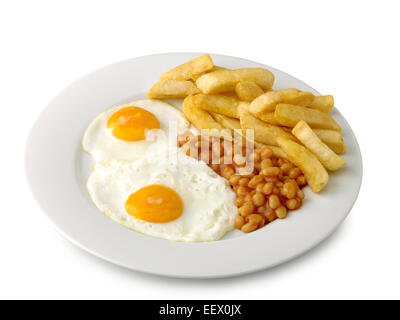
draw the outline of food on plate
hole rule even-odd
[[[152,99],[175,99],[184,98],[189,95],[199,93],[199,91],[193,82],[191,81],[167,80],[161,79],[155,84],[150,89],[147,94],[148,97]]]
[[[241,81],[236,84],[235,91],[240,100],[250,102],[252,101],[259,96],[265,92],[254,82],[250,81]]]
[[[275,111],[274,115],[276,119],[281,125],[289,127],[293,127],[301,120],[305,121],[313,128],[326,129],[335,130],[340,132],[341,128],[339,124],[328,114],[314,109],[288,104],[278,104]]]
[[[277,146],[278,145],[276,141],[277,138],[282,136],[291,139],[294,137],[291,134],[287,132],[280,127],[269,124],[258,119],[253,116],[249,113],[243,112],[240,117],[240,121],[242,129],[254,129],[254,139],[259,142],[266,144],[273,145]]]
[[[310,108],[319,110],[320,111],[327,113],[329,113],[333,107],[334,103],[334,97],[331,95],[325,95],[323,96],[315,96],[313,101],[309,106]]]
[[[187,80],[191,79],[195,76],[199,75],[205,72],[212,70],[214,66],[213,62],[211,58],[208,54],[203,54],[205,55],[200,56],[174,68],[167,72],[163,73],[160,77],[161,79],[172,80]]]
[[[112,159],[125,160],[137,160],[152,149],[159,149],[165,139],[162,139],[163,135],[168,136],[171,122],[176,120],[178,133],[184,132],[190,125],[181,111],[166,103],[155,100],[144,99],[134,101],[124,104],[115,106],[99,114],[89,125],[84,134],[82,142],[83,149],[88,153],[92,155],[96,161],[104,161]]]
[[[177,143],[187,151],[196,151],[187,154],[205,162],[217,173],[229,181],[237,196],[235,203],[238,208],[238,214],[235,219],[235,227],[246,233],[252,232],[277,219],[284,219],[287,215],[289,210],[295,210],[301,208],[304,197],[304,193],[301,189],[307,184],[306,179],[299,169],[287,160],[276,155],[270,147],[257,148],[250,148],[246,142],[219,140],[214,137],[187,135],[183,134]],[[217,152],[220,159],[218,163],[210,161],[209,153],[214,154]],[[244,175],[240,174],[241,169],[250,167],[251,173]],[[205,152],[206,157],[202,157]]]
[[[219,114],[214,112],[210,112],[210,113],[214,119],[215,120],[222,126],[229,129],[234,130],[236,129],[239,130],[241,129],[240,121],[238,119],[229,117],[222,114]]]
[[[293,88],[279,90],[269,91],[261,95],[253,101],[250,105],[249,111],[254,115],[258,116],[268,112],[273,112],[278,104],[283,103],[296,105],[303,106],[307,106],[311,104],[314,99],[314,95],[310,92],[306,92]]]
[[[337,154],[341,154],[345,153],[346,149],[346,146],[341,135],[338,131],[325,129],[313,129],[314,133],[331,149]]]
[[[249,81],[254,82],[264,90],[270,90],[274,82],[274,77],[272,73],[268,70],[263,68],[241,68],[243,69],[227,70],[219,70],[205,74],[196,80],[196,84],[200,91],[207,94],[234,91],[236,84],[241,81]]]
[[[237,214],[237,209],[234,204],[236,196],[227,181],[215,173],[205,164],[178,152],[178,161],[170,161],[166,155],[159,155],[152,159],[147,157],[133,162],[113,160],[106,162],[99,162],[95,165],[87,183],[87,188],[91,198],[98,209],[114,221],[125,227],[150,236],[171,240],[193,242],[219,240],[228,232],[234,229],[234,220]]]
[[[327,170],[333,171],[337,170],[346,165],[346,161],[336,154],[325,144],[321,140],[313,131],[310,127],[305,121],[301,120],[297,124],[293,129],[292,132],[302,143],[305,146],[313,153],[314,153]]]
[[[336,171],[347,163],[338,155],[346,151],[339,124],[328,114],[333,107],[334,99],[332,95],[318,96],[293,88],[273,90],[274,76],[269,70],[262,68],[227,69],[221,66],[215,66],[210,56],[205,54],[163,73],[158,82],[148,91],[148,100],[138,100],[110,108],[99,115],[91,122],[84,135],[82,143],[84,150],[93,156],[96,162],[87,184],[89,195],[98,208],[113,220],[130,229],[152,236],[165,239],[190,242],[219,240],[228,232],[235,228],[247,233],[257,230],[278,218],[284,219],[290,210],[296,210],[301,207],[305,196],[302,188],[309,185],[313,192],[318,193],[325,187],[329,179],[328,171]],[[170,99],[182,99],[182,112],[168,104],[153,99]]]
[[[308,184],[314,193],[318,193],[324,188],[328,181],[329,177],[327,171],[318,159],[313,153],[303,146],[287,138],[280,137],[276,140],[278,144],[281,148],[288,156],[289,160],[297,166],[303,172]]]
[[[219,94],[204,94],[200,93],[192,96],[191,99],[192,104],[197,107],[208,111],[213,112],[235,118],[239,118],[238,110],[239,102],[237,99],[223,95]]]
[[[210,70],[206,72],[199,74],[197,74],[192,76],[192,80],[196,81],[197,79],[205,73],[211,72],[219,70],[227,70],[229,69],[219,66],[215,66],[214,64],[214,67]]]
[[[257,118],[270,124],[275,125],[281,125],[275,118],[274,112],[264,112],[264,113],[257,115]]]

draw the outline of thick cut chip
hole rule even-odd
[[[345,153],[346,149],[346,146],[341,135],[338,131],[333,130],[321,129],[313,129],[314,133],[331,149],[337,154],[341,154]]]
[[[240,116],[240,122],[242,129],[246,130],[247,129],[254,129],[254,139],[259,142],[270,145],[278,146],[276,139],[279,137],[284,137],[288,139],[294,139],[293,135],[287,132],[281,128],[277,126],[271,125],[256,118],[250,114],[246,112],[242,112]]]
[[[215,66],[210,70],[203,73],[197,74],[196,74],[192,76],[192,80],[196,81],[196,80],[204,74],[206,73],[213,72],[219,70],[228,70],[230,69],[219,66]]]
[[[314,109],[288,104],[278,104],[274,114],[275,118],[281,125],[289,127],[293,127],[301,120],[306,121],[312,128],[327,129],[335,130],[340,132],[341,128],[337,122],[328,114]]]
[[[235,99],[235,98],[219,94],[204,94],[200,93],[192,97],[192,102],[195,106],[208,111],[214,112],[235,118],[239,118],[238,109],[239,104],[239,100]]]
[[[293,129],[292,132],[302,143],[305,146],[313,153],[328,170],[333,171],[337,170],[346,165],[346,161],[336,154],[325,144],[319,138],[313,131],[305,121],[301,120],[297,124]]]
[[[214,68],[213,62],[211,58],[207,53],[203,55],[174,68],[167,72],[162,74],[160,78],[168,80],[189,80],[194,76],[210,70]]]
[[[210,113],[214,119],[224,127],[227,128],[234,130],[235,129],[240,130],[241,128],[240,122],[238,119],[226,116],[227,115],[219,114],[214,112],[210,112]]]
[[[329,113],[332,108],[334,104],[334,97],[331,95],[326,95],[324,96],[315,96],[314,100],[313,101],[309,106],[310,108],[314,109],[327,113]]]
[[[149,98],[156,99],[175,99],[184,98],[189,95],[199,93],[198,89],[192,81],[163,80],[161,80],[155,84],[154,84],[147,94]]]
[[[183,100],[183,107],[182,109],[184,114],[189,121],[200,131],[203,129],[217,129],[216,133],[217,132],[221,132],[218,134],[214,134],[220,136],[227,137],[231,138],[232,134],[230,129],[225,128],[216,121],[213,118],[208,112],[200,108],[196,107],[193,103],[193,96],[189,96]]]
[[[297,105],[302,106],[307,106],[311,104],[314,99],[314,95],[311,93],[302,91],[292,88],[280,90],[269,91],[261,95],[251,102],[250,109],[249,109],[252,114],[259,116],[264,113],[269,112],[274,112],[277,104],[284,103]]]
[[[260,114],[256,117],[270,124],[276,125],[280,125],[280,123],[275,119],[274,112],[267,112]]]
[[[243,69],[227,70],[219,70],[205,74],[196,80],[196,84],[199,89],[204,93],[210,94],[213,93],[218,93],[232,91],[235,89],[237,83],[241,81],[250,81],[255,83],[264,90],[270,90],[274,82],[274,76],[269,70],[262,68],[241,68]]]
[[[281,137],[277,139],[277,142],[280,147],[288,156],[290,161],[300,168],[304,175],[306,179],[308,184],[314,193],[318,193],[324,188],[328,181],[329,177],[328,173],[324,167],[315,155],[310,151],[303,146],[289,139],[283,138]]]
[[[254,82],[248,81],[241,81],[236,84],[235,91],[240,100],[245,101],[251,102],[252,101],[259,96],[264,93],[262,89]]]

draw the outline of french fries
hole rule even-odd
[[[302,106],[306,106],[311,104],[314,99],[314,95],[311,93],[302,91],[292,88],[280,90],[269,91],[261,95],[252,101],[250,108],[250,113],[256,116],[259,116],[267,112],[271,112],[275,111],[276,105],[282,103],[292,104]]]
[[[302,143],[305,146],[316,156],[325,167],[327,169],[331,171],[335,171],[346,165],[346,161],[332,151],[327,145],[322,142],[305,121],[301,120],[297,124],[293,129],[292,132]]]
[[[227,70],[229,69],[219,66],[215,66],[214,64],[214,67],[210,70],[206,72],[205,73],[211,72],[219,70]],[[192,76],[192,80],[196,81],[199,77],[203,75],[204,73],[199,73],[201,74],[195,74]]]
[[[156,99],[173,99],[184,98],[189,95],[199,93],[198,89],[192,81],[164,80],[162,79],[155,84],[154,84],[147,94],[149,98]]]
[[[280,123],[275,119],[274,112],[266,112],[261,114],[257,117],[261,120],[266,122],[270,124],[276,125],[280,125]]]
[[[237,119],[231,117],[225,116],[227,115],[219,114],[214,112],[210,112],[210,113],[215,120],[224,127],[233,130],[235,129],[240,130],[241,128],[240,121]]]
[[[203,129],[217,129],[212,132],[216,132],[219,134],[213,134],[231,139],[232,135],[231,130],[225,128],[216,121],[213,118],[208,112],[200,108],[196,107],[193,103],[193,97],[192,95],[185,98],[183,102],[183,109],[182,107],[183,112],[186,117],[199,131]]]
[[[236,84],[235,91],[240,100],[245,101],[251,102],[252,101],[259,96],[264,93],[262,89],[254,82],[248,81],[241,81]]]
[[[274,114],[275,118],[280,124],[284,126],[293,127],[301,120],[306,121],[312,128],[327,129],[335,130],[340,132],[341,128],[337,122],[329,115],[321,111],[305,107],[298,106],[289,104],[278,104]]]
[[[238,110],[239,100],[234,98],[219,94],[211,94],[209,95],[200,93],[192,97],[192,103],[196,106],[202,109],[235,118],[239,118]]]
[[[234,90],[237,83],[241,81],[250,81],[254,82],[264,90],[270,90],[274,82],[274,77],[272,73],[268,70],[263,68],[241,68],[243,69],[227,70],[219,70],[205,74],[196,80],[196,84],[200,91],[207,94],[216,93],[226,92]]]
[[[317,193],[321,191],[325,186],[329,180],[329,176],[325,168],[314,154],[303,146],[287,138],[279,137],[276,141],[281,149],[286,153],[290,161],[300,168],[304,175],[309,185],[313,192]]]
[[[334,130],[320,129],[313,129],[314,133],[331,149],[337,154],[341,154],[345,153],[346,149],[346,146],[340,133]]]
[[[334,104],[334,97],[331,95],[325,95],[323,96],[315,96],[314,100],[313,101],[309,106],[310,108],[314,109],[327,113],[329,113],[332,108]]]
[[[160,77],[161,79],[172,80],[187,80],[191,79],[195,76],[213,69],[214,66],[211,57],[207,54],[203,55],[174,68],[167,72],[163,73]]]
[[[240,116],[240,122],[242,129],[246,130],[247,129],[254,129],[254,139],[259,142],[270,145],[278,146],[276,139],[281,136],[289,139],[293,139],[292,135],[281,128],[277,126],[271,125],[260,120],[256,118],[250,114],[246,112],[242,112]]]

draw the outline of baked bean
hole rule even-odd
[[[261,161],[261,168],[264,169],[268,168],[273,166],[271,159],[267,158]]]
[[[281,188],[282,188],[284,184],[282,183],[284,182],[279,181],[275,183],[276,187]]]
[[[247,187],[243,186],[239,186],[237,190],[236,191],[237,195],[240,196],[244,196],[249,193],[249,189]]]
[[[250,180],[249,178],[240,178],[238,183],[239,183],[240,186],[248,186],[248,184]]]
[[[277,208],[281,205],[279,197],[276,195],[274,194],[270,196],[268,200],[269,207],[272,209],[276,209]]]
[[[275,212],[278,218],[283,219],[287,216],[287,210],[285,206],[278,206],[280,207],[276,208]]]
[[[275,195],[280,195],[280,188],[278,187],[274,187],[273,190],[272,194],[273,193]]]
[[[263,219],[261,215],[257,214],[252,214],[248,216],[248,221],[254,224],[257,224],[258,225]]]
[[[259,206],[256,211],[256,212],[260,214],[264,214],[266,210],[266,206],[264,204],[263,206]]]
[[[264,178],[264,181],[267,182],[271,182],[275,184],[275,183],[279,181],[277,177],[268,177],[268,176]]]
[[[261,160],[261,156],[260,153],[254,152],[253,155],[253,159],[255,163],[260,161]]]
[[[219,164],[211,164],[210,166],[213,170],[214,171],[218,173],[219,171],[219,167],[220,169]]]
[[[250,223],[249,221],[247,224],[246,222],[246,224],[242,226],[241,231],[247,233],[254,231],[258,228],[258,225]]]
[[[289,199],[294,199],[297,194],[297,185],[295,188],[294,184],[289,181],[290,182],[286,182],[283,186],[283,195],[287,197]]]
[[[267,184],[266,182],[263,188],[263,193],[267,195],[268,195],[272,194],[274,186],[275,185],[271,182],[267,182]]]
[[[297,192],[297,197],[302,200],[304,199],[305,195],[303,191],[299,189]]]
[[[242,197],[237,197],[235,201],[235,203],[236,207],[240,208],[245,203],[245,199]]]
[[[265,184],[266,183],[263,182],[259,183],[256,187],[256,191],[261,193],[262,191],[263,193],[263,189],[265,185]]]
[[[289,163],[285,163],[281,165],[281,169],[284,174],[288,173],[292,167],[293,166]]]
[[[292,168],[289,172],[289,176],[291,179],[295,179],[302,174],[301,173],[301,172],[299,168]]]
[[[252,188],[256,188],[256,186],[260,183],[264,181],[264,177],[260,175],[257,175],[255,176],[249,181],[248,186]]]
[[[241,229],[245,222],[244,218],[242,216],[238,215],[239,216],[236,216],[234,221],[235,227],[235,228],[240,229]]]
[[[274,155],[272,149],[268,148],[269,147],[265,147],[261,149],[261,158],[263,159],[270,158]]]
[[[275,211],[273,210],[269,211],[268,211],[265,215],[269,222],[270,222],[274,221],[277,217]]]
[[[246,163],[246,157],[245,157],[240,154],[235,154],[233,158],[233,162],[238,166],[244,166]]]
[[[230,178],[229,180],[231,184],[232,186],[233,184],[233,186],[238,184],[240,179],[241,179],[241,176],[236,174],[233,174]]]
[[[298,203],[297,199],[290,199],[286,201],[286,207],[290,210],[295,210],[297,208],[298,204]]]
[[[263,205],[264,205],[265,202],[265,198],[263,194],[261,193],[257,192],[253,195],[252,199],[255,206],[259,207]]]
[[[299,186],[302,187],[306,185],[307,183],[306,179],[304,175],[299,175],[301,176],[297,177],[296,181]]]
[[[246,201],[243,205],[239,210],[240,210],[240,214],[243,216],[247,216],[251,214],[254,210],[255,209],[254,205],[252,201]]]
[[[261,174],[265,176],[270,176],[275,177],[279,175],[280,173],[280,168],[278,167],[267,167],[269,168],[262,169]]]
[[[229,180],[230,178],[234,173],[234,169],[231,167],[228,166],[224,168],[222,172],[222,176],[226,179]]]
[[[261,171],[261,163],[260,162],[256,162],[255,164],[254,162],[254,167],[257,171]]]

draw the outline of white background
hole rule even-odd
[[[400,63],[399,34],[400,26],[398,1],[171,1],[3,1],[0,5],[0,26],[1,158],[0,193],[1,197],[0,242],[0,298],[27,298],[218,299],[400,298],[400,226],[399,111]],[[203,51],[238,56],[276,67],[304,81],[322,93],[334,95],[337,106],[353,128],[361,147],[364,164],[364,177],[360,195],[350,215],[336,233],[315,249],[300,258],[275,268],[246,276],[219,280],[180,280],[157,277],[129,271],[98,259],[75,247],[56,233],[33,199],[25,179],[24,164],[25,142],[31,126],[48,101],[71,82],[91,71],[116,61],[147,54],[178,51]],[[237,252],[245,258],[245,252]]]

